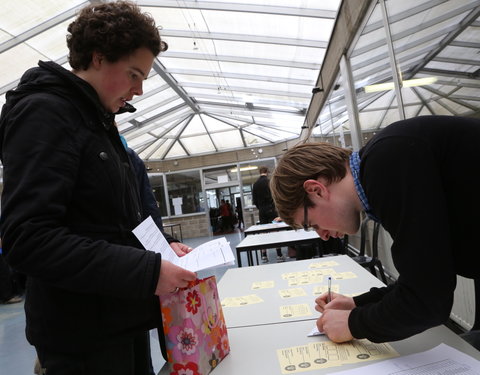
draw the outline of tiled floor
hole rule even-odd
[[[32,375],[34,362],[36,356],[34,348],[26,341],[25,334],[25,317],[23,302],[11,305],[6,305],[0,304],[0,373],[3,375]],[[165,362],[162,358],[156,333],[152,331],[151,337],[152,355],[153,364],[156,372],[158,372]],[[213,269],[199,272],[198,276],[202,278],[213,274],[217,277],[217,281],[221,279],[226,270],[237,265],[228,267],[220,267]],[[224,235],[230,244],[235,257],[236,255],[235,247],[243,238],[243,234],[239,232]],[[195,248],[202,243],[212,239],[208,237],[199,237],[201,238],[187,239],[183,242]],[[276,262],[276,253],[274,248],[268,251],[269,262]],[[247,264],[246,254],[242,252],[242,264]],[[282,253],[286,253],[285,247]]]

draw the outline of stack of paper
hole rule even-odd
[[[229,244],[224,237],[209,241],[197,247],[184,256],[178,257],[165,239],[161,232],[150,216],[139,225],[132,231],[145,248],[162,254],[162,258],[171,262],[185,269],[195,272],[206,269],[220,266],[231,265],[235,264],[235,258],[232,252]]]

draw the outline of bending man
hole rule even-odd
[[[323,143],[302,144],[288,151],[277,166],[271,181],[272,193],[280,216],[291,226],[312,226],[323,239],[357,233],[361,211],[380,222],[393,239],[392,257],[399,276],[395,283],[383,288],[372,288],[369,292],[352,298],[334,294],[331,303],[324,294],[318,298],[316,309],[323,313],[317,322],[319,329],[324,331],[332,341],[340,342],[364,338],[377,342],[401,340],[447,321],[452,307],[457,274],[471,279],[480,277],[480,268],[474,260],[478,251],[470,237],[480,228],[480,180],[476,173],[480,160],[480,155],[477,150],[480,137],[480,121],[476,119],[442,116],[425,116],[397,122],[387,127],[370,140],[358,153]]]

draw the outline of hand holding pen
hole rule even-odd
[[[353,337],[348,327],[348,318],[352,309],[355,308],[355,303],[352,297],[347,297],[337,293],[332,292],[331,277],[328,277],[328,287],[326,292],[316,299],[316,304],[315,309],[322,314],[316,322],[318,331],[325,333],[332,342],[344,342],[353,339]]]
[[[316,304],[315,309],[319,312],[323,313],[327,309],[347,310],[351,310],[356,307],[355,303],[352,297],[348,297],[331,291],[331,281],[329,279],[328,290],[317,298],[316,298],[315,302]]]

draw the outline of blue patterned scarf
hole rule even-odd
[[[369,218],[377,222],[381,221],[372,214],[371,209],[364,191],[359,179],[360,170],[360,166],[361,160],[358,152],[352,152],[349,159],[350,167],[354,180],[355,188],[362,205],[363,209]]]

